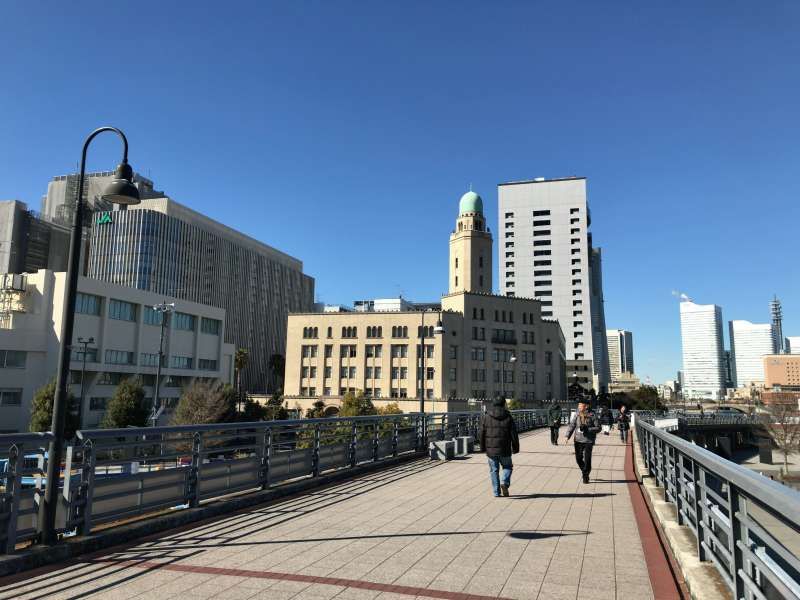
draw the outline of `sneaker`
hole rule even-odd
[[[509,491],[508,486],[502,485],[500,486],[501,490],[501,493],[503,497],[508,497],[509,495]]]

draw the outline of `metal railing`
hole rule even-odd
[[[65,447],[57,515],[58,532],[88,535],[99,525],[157,512],[198,506],[202,502],[241,492],[262,490],[289,482],[407,455],[423,455],[431,441],[469,435],[477,438],[481,412],[454,412],[446,413],[408,414],[141,428],[78,430],[75,442]],[[12,553],[18,543],[37,539],[38,496],[46,483],[46,446],[52,437],[49,433],[0,435],[0,553]],[[547,424],[546,410],[511,411],[521,432]]]
[[[637,419],[636,426],[639,445],[649,473],[665,492],[666,500],[676,505],[679,524],[688,526],[695,535],[698,558],[702,561],[712,561],[736,598],[765,600],[800,597],[800,493],[786,487],[651,425],[643,419]]]

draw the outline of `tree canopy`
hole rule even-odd
[[[235,396],[234,390],[228,385],[223,385],[218,382],[214,383],[196,382],[185,390],[181,397],[172,419],[173,425],[181,425],[221,423],[232,420]]]
[[[377,411],[370,398],[365,397],[364,392],[359,390],[356,394],[349,392],[343,397],[341,406],[339,410],[339,417],[365,416],[376,415]]]
[[[122,380],[116,389],[114,394],[108,403],[106,411],[101,424],[102,428],[110,428],[143,427],[147,425],[147,420],[150,412],[144,401],[144,392],[141,382],[138,378],[133,377]]]
[[[52,422],[52,416],[56,385],[56,381],[52,380],[35,392],[31,407],[31,416],[28,429],[32,432],[44,432],[50,430]],[[68,439],[73,437],[76,430],[80,427],[78,413],[78,402],[72,394],[68,394],[65,424],[65,437]]]

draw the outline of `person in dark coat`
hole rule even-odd
[[[576,461],[582,473],[583,483],[588,484],[591,470],[591,463],[593,447],[597,434],[601,429],[599,421],[587,403],[579,402],[577,411],[570,420],[565,439],[566,443],[575,433],[574,444]]]
[[[599,420],[602,426],[602,430],[605,435],[609,435],[614,423],[614,418],[611,409],[602,406],[600,415]]]
[[[479,437],[480,446],[487,456],[494,497],[508,496],[513,467],[512,454],[519,453],[519,439],[517,429],[512,416],[506,408],[504,398],[496,398],[487,409],[482,419]],[[501,479],[499,472],[501,465],[503,470]]]
[[[620,409],[619,414],[617,418],[618,428],[620,432],[620,437],[623,444],[627,442],[627,437],[630,426],[630,417],[627,411],[627,407],[623,405]]]
[[[558,436],[561,424],[561,420],[562,410],[560,405],[555,402],[553,402],[548,410],[548,422],[550,427],[551,441],[551,445],[558,445]]]

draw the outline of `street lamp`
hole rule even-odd
[[[163,347],[165,326],[168,320],[168,315],[174,311],[175,307],[175,303],[168,303],[165,301],[161,303],[153,306],[153,310],[161,314],[160,336],[158,358],[153,400],[153,414],[156,415],[159,407],[159,399],[161,371],[164,356]],[[156,424],[154,419],[154,426]]]
[[[421,343],[420,347],[421,351],[421,369],[419,390],[420,400],[420,412],[423,416],[425,412],[426,374],[425,362],[426,354],[425,344],[426,336],[426,328],[424,322],[425,312],[422,312],[420,333]],[[434,336],[443,334],[444,330],[441,318],[440,316],[433,330]]]
[[[86,339],[79,337],[77,342],[84,347],[80,352],[82,355],[81,389],[80,402],[78,412],[78,427],[82,427],[82,416],[85,397],[85,379],[86,361],[88,350],[88,346],[95,343],[93,337]]]
[[[55,523],[66,412],[69,372],[79,269],[84,207],[82,195],[85,177],[87,150],[92,140],[103,131],[114,131],[123,141],[123,157],[115,172],[115,177],[102,196],[104,200],[124,206],[140,203],[139,192],[132,182],[133,171],[127,161],[128,143],[124,133],[115,127],[106,126],[97,129],[88,136],[83,145],[80,171],[72,222],[66,280],[64,317],[62,325],[58,363],[59,367],[54,400],[51,427],[53,437],[48,447],[46,485],[39,513],[39,529],[42,543],[51,544],[56,542]]]
[[[506,377],[505,372],[506,374],[505,366],[506,362],[511,363],[512,367],[512,374],[513,372],[513,366],[517,359],[513,353],[507,362],[505,359],[505,353],[503,356],[503,361],[501,361],[501,395],[504,401],[506,398],[506,393],[505,389]]]

